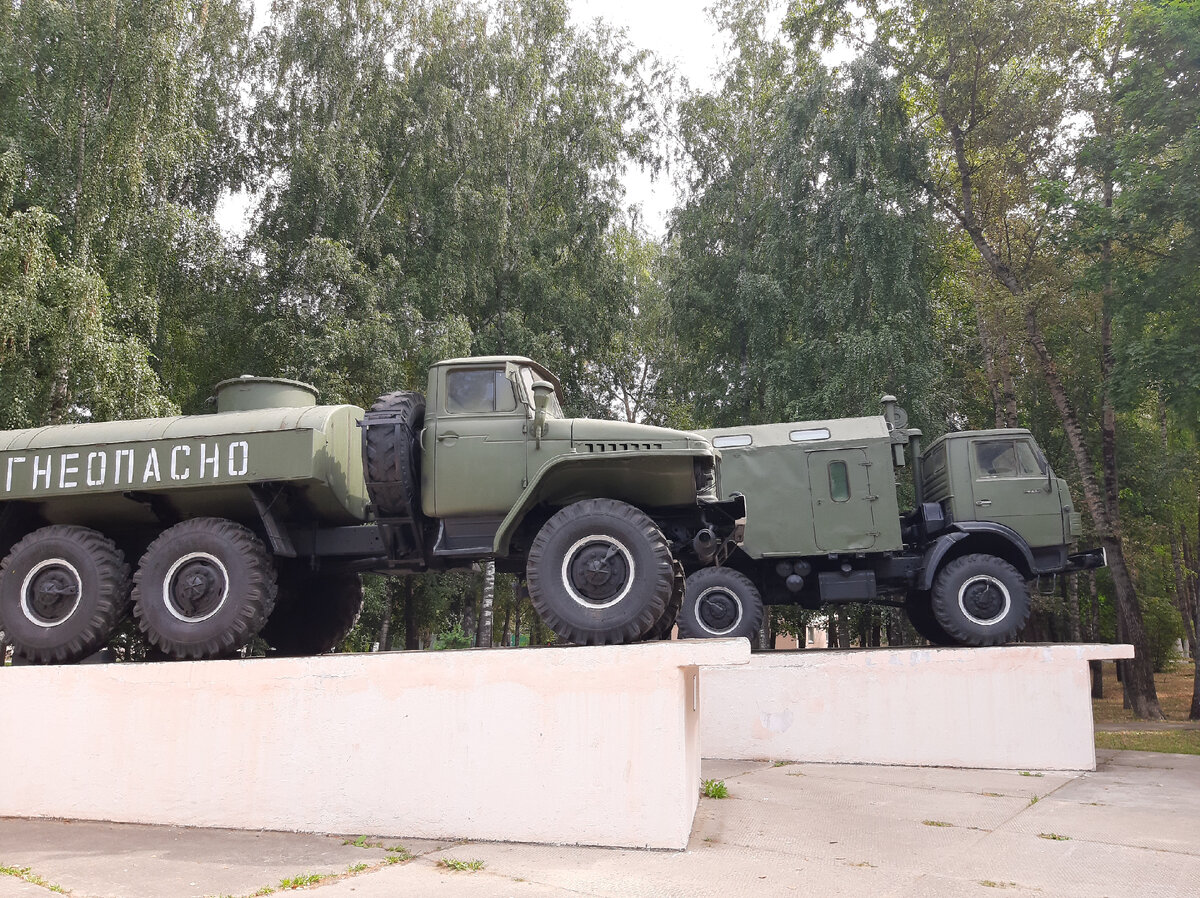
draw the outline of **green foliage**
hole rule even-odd
[[[1156,673],[1162,673],[1177,657],[1176,642],[1185,635],[1182,619],[1177,609],[1167,600],[1158,596],[1143,596],[1142,601],[1143,613],[1146,625],[1153,668]]]
[[[485,865],[483,861],[478,859],[466,861],[450,858],[443,858],[438,860],[438,866],[455,871],[462,872],[475,872],[484,869]]]
[[[329,878],[334,874],[324,874],[310,873],[308,874],[300,874],[295,876],[282,879],[277,887],[278,890],[294,890],[303,888],[320,883],[324,880]]]
[[[887,391],[902,395],[916,417],[940,425],[947,413],[933,312],[941,265],[936,225],[921,190],[926,150],[909,119],[899,82],[870,57],[855,61],[841,77],[825,70],[807,53],[793,54],[782,42],[766,37],[764,3],[719,5],[718,18],[729,32],[734,49],[720,91],[686,98],[679,109],[690,193],[675,214],[665,267],[672,327],[679,341],[662,388],[688,397],[697,423],[722,425],[878,413],[878,397]]]
[[[722,799],[730,797],[726,784],[723,780],[709,779],[702,780],[701,791],[702,796],[713,799]]]

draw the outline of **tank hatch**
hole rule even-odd
[[[318,400],[318,390],[309,384],[294,380],[244,375],[220,382],[216,388],[216,407],[218,413],[245,411],[274,408],[301,408],[315,406]]]

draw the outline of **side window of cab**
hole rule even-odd
[[[512,412],[518,407],[514,385],[506,378],[503,368],[489,369],[453,369],[447,372],[445,410],[450,415],[486,414]]]
[[[1045,476],[1046,467],[1028,440],[1003,439],[981,441],[974,443],[977,478],[1007,478]]]

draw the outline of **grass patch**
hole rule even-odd
[[[723,799],[728,798],[729,794],[725,782],[721,780],[707,779],[702,782],[701,788],[701,792],[705,797],[715,799]]]
[[[400,861],[404,861],[411,860],[414,856],[409,850],[402,845],[394,845],[392,846],[384,846],[384,850]],[[397,861],[389,859],[389,862],[393,863]]]
[[[32,872],[31,868],[0,865],[0,874],[13,877],[33,885],[41,887],[60,894],[67,894],[66,890],[61,886],[49,882],[39,875]]]
[[[1186,721],[1190,710],[1194,681],[1194,668],[1191,662],[1173,662],[1165,672],[1154,674],[1157,694],[1165,716],[1168,720]],[[1137,722],[1132,710],[1123,708],[1123,689],[1116,679],[1116,666],[1114,661],[1102,662],[1102,675],[1105,698],[1093,701],[1094,720],[1099,723]]]
[[[989,880],[980,880],[979,884],[985,887],[1005,889],[1006,888],[1016,888],[1019,886],[1014,882],[1000,882]]]
[[[358,873],[368,869],[370,865],[363,863],[356,863],[347,868],[347,873],[352,874]]]
[[[1070,840],[1071,837],[1055,833],[1039,833],[1038,837],[1046,840],[1063,841]]]
[[[981,792],[980,794],[987,797],[1006,797],[1002,793],[988,792]]]
[[[1030,800],[1029,806],[1032,806],[1039,802],[1040,799],[1038,795],[1033,795]]]
[[[366,835],[362,835],[353,840],[344,840],[342,844],[361,848],[376,847],[375,843],[371,843]]]
[[[790,766],[797,762],[786,760],[778,760],[773,762],[773,767],[777,767]]]
[[[923,825],[934,827],[953,827],[953,824],[945,821],[927,820],[922,820]]]
[[[1200,730],[1170,730],[1140,731],[1132,730],[1125,732],[1114,732],[1096,731],[1095,736],[1096,747],[1102,749],[1143,751],[1200,755]]]
[[[470,872],[479,871],[483,869],[485,865],[483,861],[478,859],[466,861],[450,858],[443,858],[438,861],[438,866],[452,870],[462,872]]]
[[[1020,775],[1026,777],[1044,777],[1045,774],[1041,772],[1020,771]]]
[[[281,880],[278,886],[278,890],[293,890],[317,884],[326,879],[330,878],[331,874],[313,874],[300,874],[294,877],[286,878]]]

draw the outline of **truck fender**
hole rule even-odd
[[[961,532],[949,532],[940,536],[926,549],[918,581],[916,585],[917,589],[927,591],[931,589],[935,573],[939,568],[944,557],[954,544],[966,538],[966,534]]]
[[[1036,568],[1032,552],[1023,538],[1014,530],[1000,523],[989,521],[954,522],[952,531],[943,535],[926,551],[918,588],[924,590],[931,589],[936,574],[945,555],[954,544],[973,534],[986,534],[1001,539],[1019,554],[1021,562],[1015,566],[1021,569],[1022,576],[1028,578],[1033,576]]]
[[[511,539],[524,518],[543,498],[542,487],[550,476],[557,473],[567,466],[573,464],[594,463],[594,457],[584,454],[564,454],[549,462],[540,469],[521,495],[519,500],[502,520],[494,538],[493,551],[498,558],[508,556]],[[683,450],[659,450],[654,454],[658,457],[669,455],[682,455],[694,457],[699,453]],[[607,454],[606,458],[637,457],[642,453],[618,453]]]

